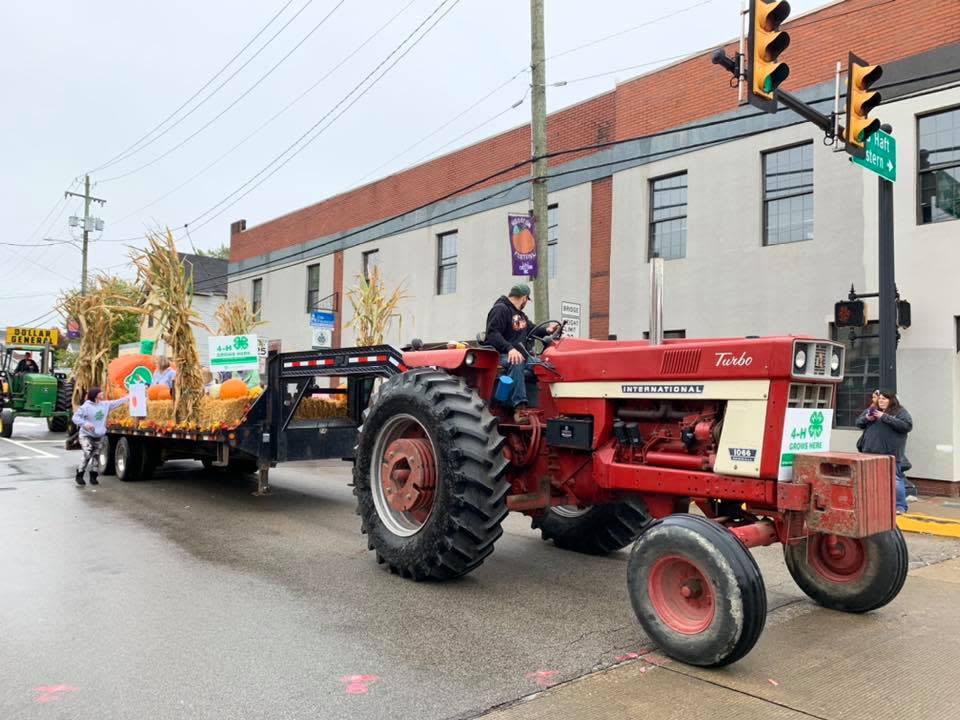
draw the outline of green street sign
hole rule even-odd
[[[879,129],[867,139],[864,158],[852,157],[853,162],[871,171],[892,182],[896,181],[896,141],[893,136]]]

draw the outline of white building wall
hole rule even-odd
[[[389,290],[402,284],[407,298],[403,300],[386,339],[391,344],[407,344],[414,336],[429,342],[470,339],[485,328],[486,315],[496,299],[522,278],[511,275],[507,218],[508,213],[527,213],[528,203],[503,207],[382,239],[348,249],[344,254],[344,292],[354,286],[362,270],[363,252],[378,249],[381,273]],[[550,194],[549,203],[557,203],[559,216],[558,277],[549,284],[551,316],[559,318],[561,300],[581,304],[582,336],[588,336],[590,259],[591,186],[587,184]],[[438,234],[458,231],[457,291],[451,294],[437,295]],[[342,344],[347,346],[355,342],[355,332],[344,326]],[[344,298],[344,321],[349,321],[353,313],[349,301]],[[540,271],[548,272],[545,258]],[[526,313],[533,317],[532,303]]]
[[[255,278],[262,278],[262,298],[261,319],[265,322],[255,330],[257,334],[268,338],[281,340],[283,350],[287,352],[310,349],[312,336],[307,308],[307,267],[314,264],[320,264],[319,276],[320,280],[319,298],[325,298],[333,293],[333,256],[329,255],[277,270],[266,267],[262,273],[244,273],[241,279],[229,283],[229,297],[243,296],[252,303],[252,283]]]

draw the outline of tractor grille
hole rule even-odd
[[[815,375],[822,376],[827,375],[827,346],[820,344],[816,344],[813,359],[813,371]]]
[[[788,407],[795,408],[828,409],[832,407],[832,399],[833,385],[806,383],[791,383],[789,391]]]
[[[700,362],[701,353],[700,349],[674,349],[665,351],[662,359],[661,374],[669,376],[684,375],[695,374],[698,370]]]

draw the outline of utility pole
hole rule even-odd
[[[879,186],[879,220],[878,227],[879,243],[878,254],[879,276],[879,324],[880,346],[880,387],[896,392],[897,387],[896,350],[898,337],[898,321],[897,292],[895,282],[895,269],[893,183],[881,176],[878,180]]]
[[[549,319],[550,312],[549,303],[548,216],[547,169],[547,134],[544,25],[544,0],[531,0],[531,69],[532,77],[531,100],[532,115],[531,124],[532,156],[532,190],[533,214],[536,231],[537,274],[533,280],[534,308],[534,322],[539,323]]]
[[[88,262],[88,254],[89,234],[92,224],[95,219],[90,217],[90,207],[91,201],[100,203],[102,207],[106,202],[106,200],[90,196],[90,180],[89,175],[85,175],[85,191],[83,195],[67,191],[64,194],[65,197],[71,196],[84,198],[84,206],[82,252],[81,295],[86,295],[88,282],[87,274]]]

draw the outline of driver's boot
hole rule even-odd
[[[83,470],[76,470],[75,481],[77,485],[82,486],[86,485],[83,476]]]
[[[89,483],[92,485],[99,485],[98,478],[98,473],[91,471],[89,474]]]

